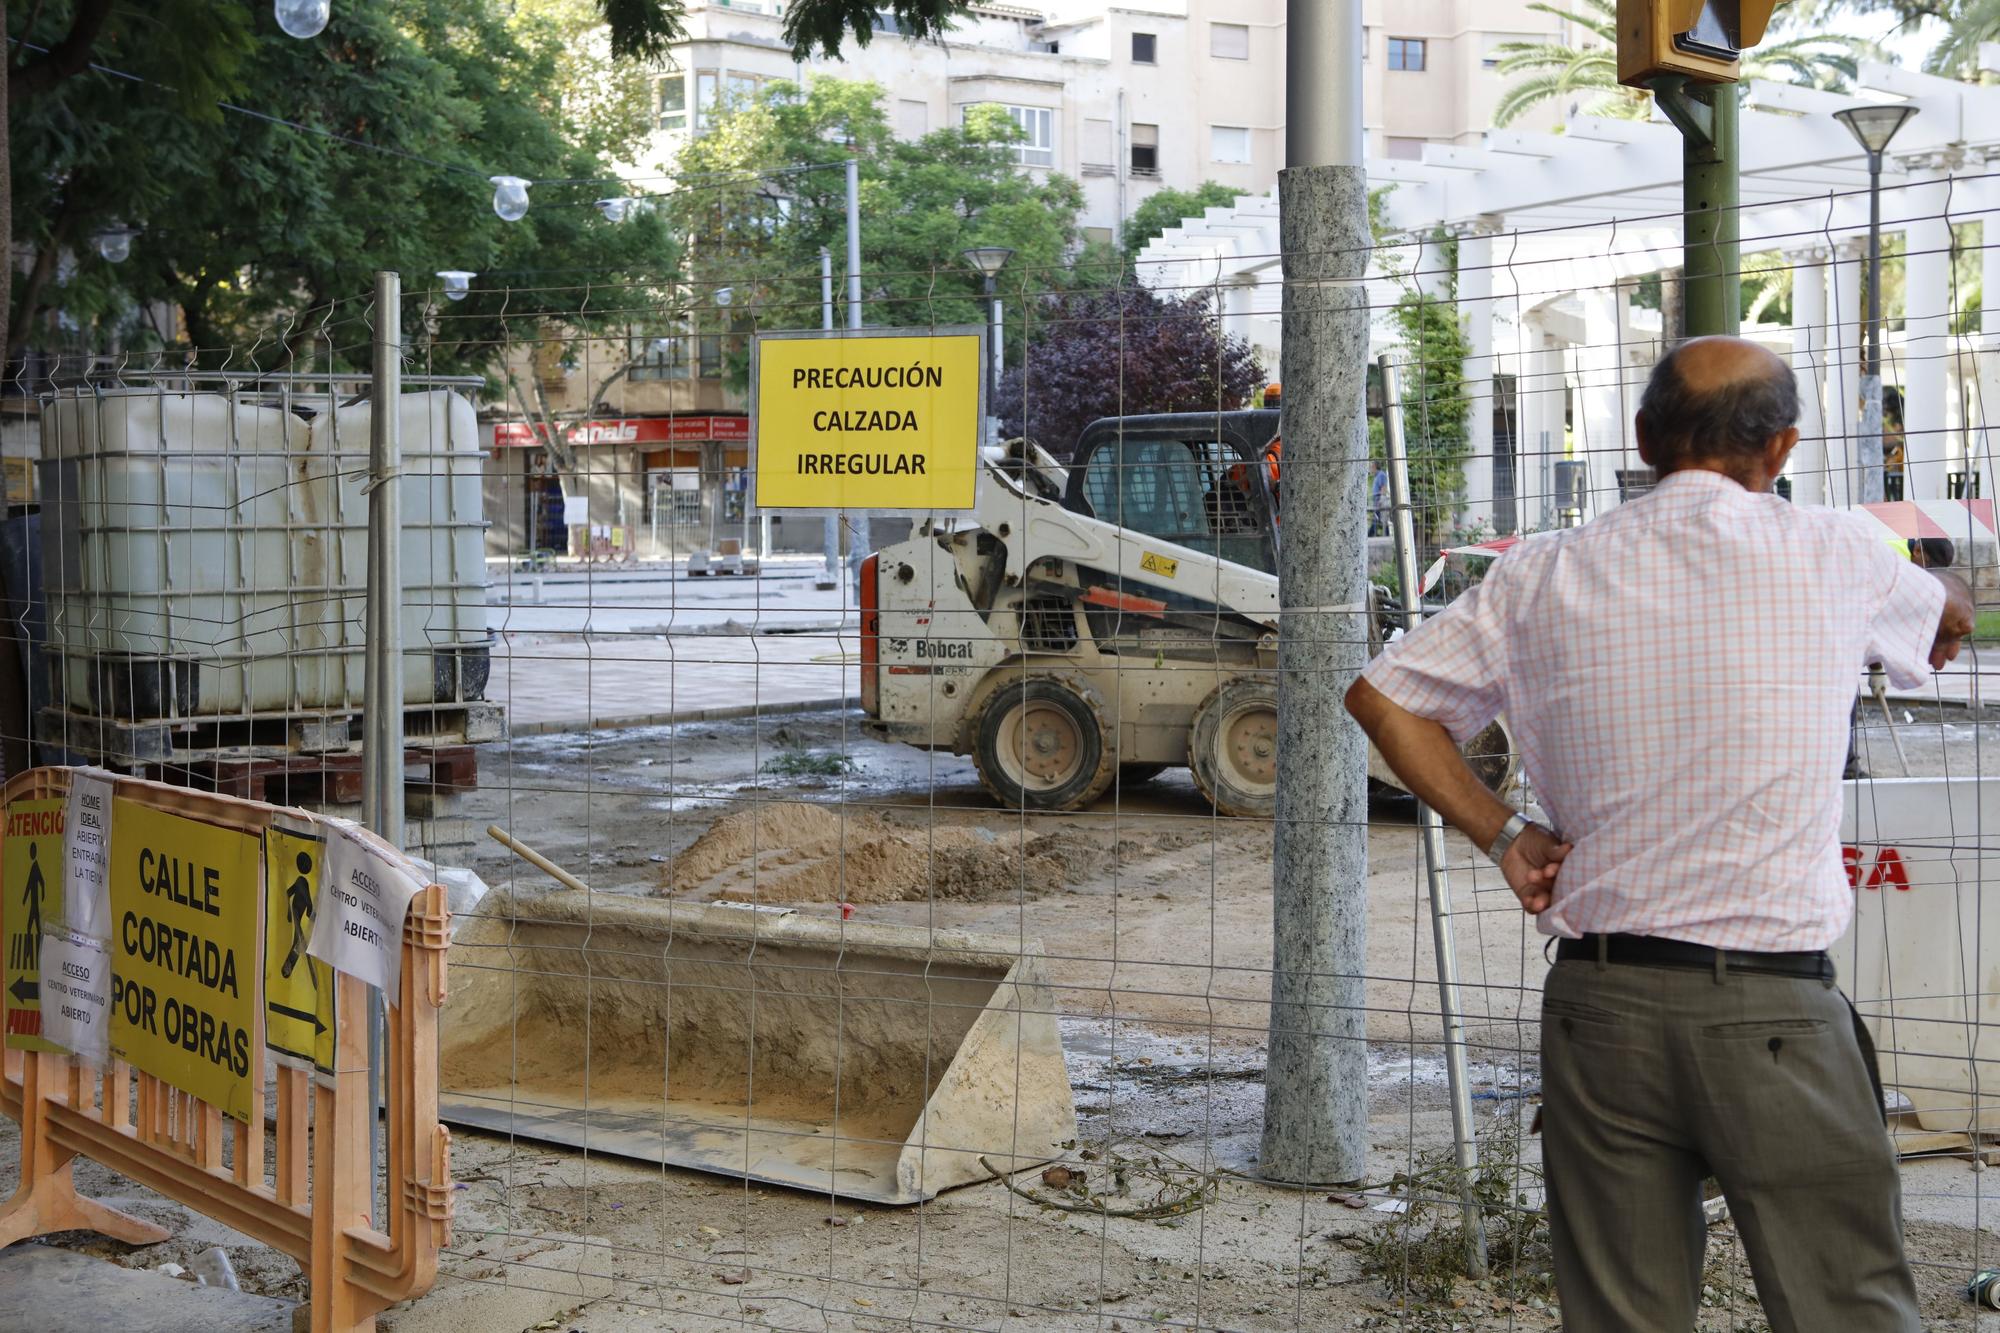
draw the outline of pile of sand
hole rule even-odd
[[[926,900],[995,901],[1056,890],[1081,878],[1100,851],[1073,833],[1054,833],[1021,840],[973,828],[902,829],[871,813],[793,802],[763,804],[722,817],[664,867],[662,893],[704,900],[871,903]]]

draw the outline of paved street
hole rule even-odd
[[[505,705],[514,734],[653,723],[720,710],[777,709],[856,696],[858,689],[858,621],[850,589],[817,590],[818,561],[778,563],[761,578],[688,578],[668,570],[588,570],[535,576],[496,570],[490,596],[491,623],[498,632],[489,698]]]

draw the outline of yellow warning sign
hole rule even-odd
[[[336,977],[329,965],[307,955],[321,878],[324,844],[319,838],[274,828],[265,833],[264,860],[265,888],[263,970],[266,1045],[273,1051],[330,1073],[334,1067]]]
[[[1141,569],[1169,579],[1177,576],[1178,561],[1164,555],[1143,551],[1140,563]]]
[[[0,891],[6,896],[0,904],[0,921],[4,921],[5,990],[0,1002],[5,1011],[5,1043],[8,1048],[53,1052],[62,1049],[41,1038],[39,967],[43,925],[62,920],[60,899],[65,799],[23,800],[7,805],[4,840],[0,840]]]
[[[756,343],[755,504],[766,508],[930,511],[970,509],[974,503],[983,380],[983,338],[971,331],[942,333],[866,333],[760,336]]]
[[[114,1055],[245,1122],[262,1073],[261,1050],[256,1040],[260,889],[258,837],[153,810],[121,797],[114,805],[110,876],[113,986],[110,1043]]]

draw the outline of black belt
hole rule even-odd
[[[1626,934],[1606,934],[1559,940],[1556,957],[1560,961],[1602,961],[1618,964],[1710,971],[1717,970],[1719,957],[1721,971],[1784,976],[1826,981],[1834,979],[1834,964],[1824,951],[1798,952],[1749,952],[1718,950],[1713,947],[1658,937]]]

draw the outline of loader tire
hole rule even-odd
[[[1244,675],[1216,687],[1198,707],[1189,737],[1189,768],[1199,789],[1220,814],[1268,818],[1274,816],[1276,787],[1277,689],[1274,680]]]
[[[982,708],[975,730],[974,760],[983,785],[1003,807],[1013,810],[1064,811],[1080,808],[1096,800],[1111,785],[1117,770],[1115,747],[1108,745],[1101,698],[1086,684],[1070,676],[1042,674],[1010,682],[993,691]]]

